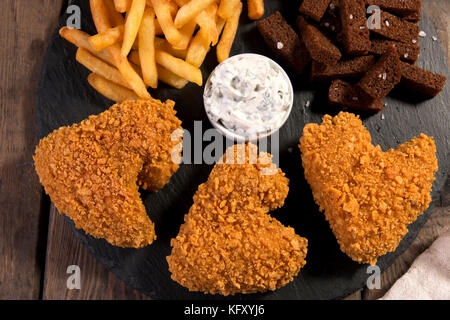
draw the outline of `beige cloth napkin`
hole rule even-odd
[[[450,300],[450,232],[446,232],[434,241],[432,245],[415,260],[409,270],[401,278],[397,280],[391,288],[380,300],[443,300]]]

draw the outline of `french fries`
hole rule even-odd
[[[180,29],[180,32],[182,37],[180,41],[175,45],[171,46],[175,49],[179,50],[183,50],[187,49],[188,46],[195,31],[197,24],[195,20],[192,20],[189,22]]]
[[[121,53],[120,48],[117,43],[108,48],[108,51],[111,55],[115,63],[115,65],[125,79],[129,84],[133,90],[140,98],[145,99],[150,99],[151,97],[147,90],[147,88],[144,83],[144,82],[138,73],[134,69],[130,64],[127,58],[122,56]]]
[[[130,62],[131,63],[135,64],[135,65],[140,67],[140,59],[139,52],[136,50],[132,50],[129,56],[128,55],[128,59]]]
[[[109,99],[116,102],[121,102],[127,100],[135,100],[140,99],[133,91],[116,84],[106,79],[101,76],[94,73],[91,73],[88,77],[88,81],[91,86],[97,91],[104,96]]]
[[[123,25],[125,21],[124,18],[120,12],[116,11],[115,7],[114,0],[104,0],[106,6],[108,10],[108,15],[112,26],[116,26]]]
[[[217,17],[216,22],[216,26],[219,38],[224,28],[226,20],[220,17]],[[219,39],[217,39],[217,41],[212,43],[212,44],[214,47],[217,43]]]
[[[187,80],[177,75],[163,67],[157,64],[157,68],[158,78],[160,81],[179,89],[183,88],[188,82]],[[132,51],[129,57],[129,61],[133,63],[138,68],[140,65],[140,59],[139,55],[137,51]]]
[[[177,12],[178,12],[179,6],[174,2],[170,0],[169,0],[167,4],[169,6],[169,10],[172,17],[173,18],[175,17]],[[146,3],[148,7],[152,7],[152,0],[146,0]]]
[[[155,58],[157,63],[175,74],[191,82],[193,82],[202,87],[202,74],[200,70],[183,60],[175,57],[166,52],[159,50],[155,50]]]
[[[192,41],[187,52],[186,58],[186,62],[198,68],[202,65],[205,58],[210,49],[210,36],[207,30],[201,28]]]
[[[183,89],[181,88],[185,87],[188,82],[187,80],[177,75],[161,66],[157,65],[157,70],[159,79],[163,82],[173,87],[179,89]]]
[[[218,10],[218,16],[226,20],[230,18],[238,7],[240,0],[221,0],[220,3]]]
[[[155,48],[167,52],[176,57],[181,59],[185,59],[187,54],[187,50],[176,49],[171,46],[167,41],[167,40],[157,37],[155,37]]]
[[[160,36],[163,35],[164,35],[164,34],[158,20],[155,20],[155,34]]]
[[[201,12],[205,9],[212,3],[217,0],[192,0],[181,7],[180,7],[174,21],[176,28],[180,28],[193,19]]]
[[[197,23],[200,27],[200,29],[204,29],[208,35],[211,42],[216,43],[217,43],[218,39],[218,32],[216,22],[216,15],[218,8],[217,3],[214,2],[209,6],[197,16],[196,21]]]
[[[261,18],[264,14],[264,1],[262,0],[247,0],[248,8],[248,17],[253,20],[257,20]]]
[[[160,25],[163,32],[168,42],[176,46],[182,40],[182,36],[179,30],[175,26],[172,17],[170,13],[169,0],[151,0],[154,9]]]
[[[115,8],[117,12],[124,13],[128,11],[130,9],[132,0],[114,0],[114,2]]]
[[[90,7],[92,16],[97,32],[102,33],[106,31],[110,28],[112,27],[109,16],[108,11],[108,9],[103,0],[90,0]]]
[[[59,31],[59,35],[79,48],[83,48],[87,50],[92,54],[111,65],[114,66],[115,64],[112,58],[109,53],[105,50],[97,51],[93,49],[89,42],[90,35],[80,30],[66,27],[62,27]]]
[[[150,99],[151,97],[142,79],[130,64],[127,59],[127,58],[121,55],[121,49],[118,44],[114,44],[107,48],[107,50],[112,59],[116,68],[117,68],[133,90],[141,99]],[[98,32],[104,32],[111,28],[111,24],[108,17],[108,12],[107,8],[102,0],[90,0],[91,13]]]
[[[120,85],[124,87],[131,88],[127,81],[123,77],[119,71],[114,67],[109,65],[93,55],[90,52],[83,48],[78,48],[76,55],[76,60],[81,64],[91,71],[101,76],[110,81]]]
[[[139,55],[141,64],[143,79],[145,84],[153,88],[157,88],[158,76],[155,59],[155,14],[153,8],[147,8],[144,13],[140,27],[138,36],[139,42]]]
[[[132,48],[137,36],[146,5],[146,0],[133,0],[129,11],[127,14],[127,18],[125,23],[123,41],[121,51],[122,56],[124,57],[128,56],[129,53]]]
[[[60,29],[61,36],[78,47],[76,60],[92,72],[88,78],[89,83],[99,92],[111,100],[118,101],[129,99],[151,99],[148,87],[156,89],[160,81],[179,89],[184,88],[189,81],[201,86],[204,82],[200,68],[212,46],[217,46],[217,61],[221,62],[228,58],[235,37],[242,8],[242,0],[89,0],[92,17],[98,33],[92,36],[82,31],[65,27]],[[248,0],[249,16],[254,19],[263,15],[264,5],[262,0]]]
[[[115,43],[123,41],[124,28],[123,24],[115,27],[110,28],[103,32],[90,37],[88,40],[93,49],[97,51],[100,51],[110,46]]]
[[[229,57],[230,52],[236,33],[239,21],[240,15],[242,11],[242,4],[241,1],[231,17],[227,19],[224,28],[221,38],[217,46],[217,54],[218,62],[221,63]]]

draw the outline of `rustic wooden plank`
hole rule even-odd
[[[63,216],[59,214],[53,205],[51,205],[46,263],[44,282],[43,299],[92,300],[148,299],[146,296],[128,286],[110,272],[88,252],[86,248],[75,237],[69,225],[65,220]],[[80,270],[80,289],[67,289],[67,281],[72,274],[68,274],[66,269],[71,265],[79,266]]]
[[[57,0],[25,1],[3,0],[0,12],[0,84],[0,206],[1,210],[0,219],[0,299],[35,299],[39,297],[41,282],[41,264],[43,255],[41,251],[45,249],[39,243],[42,238],[42,231],[46,232],[47,211],[42,215],[40,211],[42,195],[42,190],[34,170],[32,160],[35,144],[34,115],[34,97],[43,58],[50,37],[60,12],[62,1]]]
[[[352,294],[347,296],[348,297],[346,297],[341,300],[361,300],[361,294],[362,290],[358,290]]]

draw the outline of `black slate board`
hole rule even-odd
[[[309,240],[307,263],[293,282],[275,292],[247,295],[236,295],[233,299],[335,299],[345,296],[364,286],[368,277],[367,266],[354,262],[339,250],[336,240],[322,214],[320,214],[304,177],[297,145],[304,125],[310,122],[319,122],[325,113],[337,114],[338,110],[328,108],[326,101],[327,87],[312,87],[306,80],[288,72],[294,85],[295,97],[293,110],[287,122],[280,131],[280,166],[290,180],[290,191],[285,206],[272,214],[284,224],[294,227],[297,233]],[[166,258],[170,253],[169,240],[176,236],[184,216],[192,204],[192,197],[198,185],[206,180],[212,166],[183,164],[167,186],[157,193],[142,192],[142,197],[151,219],[155,222],[158,239],[154,244],[139,250],[113,247],[101,239],[96,239],[73,227],[73,223],[67,218],[79,240],[85,244],[91,253],[109,269],[125,282],[153,298],[166,299],[222,299],[223,297],[190,292],[170,279]],[[85,80],[89,72],[75,61],[75,47],[59,37],[56,30],[52,38],[44,63],[37,94],[36,117],[36,134],[39,139],[61,126],[76,123],[91,115],[103,112],[111,103],[93,90]],[[408,90],[395,90],[385,101],[388,105],[382,113],[372,116],[363,116],[364,124],[372,134],[373,144],[378,144],[385,150],[396,146],[423,132],[435,137],[439,167],[433,187],[432,198],[436,201],[446,179],[449,160],[449,85],[433,100],[424,100]],[[183,121],[183,127],[191,132],[195,120],[203,120],[203,130],[211,127],[204,111],[202,99],[203,89],[190,83],[185,89],[178,90],[162,86],[156,91],[151,92],[154,97],[175,100],[179,118]],[[448,76],[448,68],[440,41],[433,41],[431,36],[437,34],[429,20],[424,16],[420,26],[429,36],[420,39],[421,55],[417,65]],[[248,52],[259,53],[271,57],[255,27],[256,23],[248,20],[244,11],[232,54]],[[431,211],[432,206],[409,227],[409,231],[395,252],[387,254],[377,261],[382,272],[410,245],[425,222]],[[298,3],[294,1],[266,1],[266,15],[279,9],[290,23],[294,23],[297,13]],[[95,30],[90,15],[87,0],[70,2],[80,6],[82,11],[82,29],[92,34]],[[216,65],[215,50],[212,50],[202,68],[205,80]],[[58,29],[63,25],[68,16],[62,15]],[[304,107],[309,99],[312,106]]]

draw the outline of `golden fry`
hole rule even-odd
[[[183,60],[175,57],[166,52],[159,50],[155,50],[155,58],[157,63],[170,71],[187,80],[195,83],[200,86],[202,86],[202,74],[199,68],[195,67]]]
[[[100,75],[106,79],[120,85],[132,89],[128,83],[117,69],[104,62],[90,53],[90,52],[83,48],[78,48],[76,55],[76,60],[81,64],[94,73]]]
[[[115,43],[120,42],[123,40],[123,35],[124,29],[123,25],[119,25],[119,26],[112,28],[110,28],[103,32],[90,37],[88,40],[93,49],[97,51],[100,51],[110,46]]]
[[[261,18],[264,14],[264,1],[262,0],[247,0],[248,6],[248,17],[253,20],[257,20]]]
[[[187,54],[187,50],[185,49],[177,49],[173,48],[173,46],[164,39],[157,37],[155,37],[155,48],[160,50],[165,51],[176,57],[181,59],[185,59]]]
[[[240,0],[221,0],[219,5],[218,12],[217,12],[219,16],[220,17],[226,20],[230,18],[237,9],[238,6],[240,2]]]
[[[132,50],[128,57],[129,62],[135,64],[135,65],[140,67],[140,61],[139,52],[136,50]]]
[[[170,0],[168,2],[168,4],[170,13],[173,19],[174,18],[175,18],[177,11],[178,13],[179,6],[174,2]],[[152,7],[153,7],[151,0],[146,0],[146,2],[147,6]]]
[[[158,20],[155,20],[155,35],[160,35],[158,36],[164,35],[164,33],[162,29]]]
[[[146,0],[133,0],[130,9],[127,14],[124,30],[124,34],[121,52],[122,56],[125,57],[128,55],[136,39],[137,35],[139,29],[146,5]]]
[[[138,37],[139,41],[139,54],[143,77],[144,83],[149,86],[153,88],[157,88],[158,80],[158,76],[156,67],[155,56],[155,14],[153,8],[147,8],[142,19]]]
[[[118,44],[114,44],[107,49],[114,61],[117,68],[136,94],[143,99],[150,99],[151,97],[147,90],[147,89],[142,79],[129,62],[127,58],[122,56],[121,53],[120,48]]]
[[[116,11],[122,13],[129,11],[129,10],[131,6],[132,0],[114,0],[114,3]]]
[[[176,6],[181,7],[188,3],[190,0],[174,0],[174,2],[178,5]]]
[[[218,8],[218,7],[217,3],[213,2],[210,6],[200,13],[195,19],[200,28],[205,30],[208,35],[211,42],[216,43],[218,42],[218,36],[219,38],[216,22],[216,16]]]
[[[90,0],[90,6],[92,17],[98,33],[100,33],[104,32],[110,28],[112,27],[109,16],[108,11],[108,9],[103,0]]]
[[[231,17],[226,21],[222,36],[217,46],[217,57],[219,64],[225,60],[229,57],[230,52],[236,33],[238,26],[240,15],[242,11],[242,4],[241,1]]]
[[[109,53],[105,50],[97,51],[93,49],[89,42],[90,35],[80,30],[72,28],[65,27],[60,28],[59,33],[61,37],[62,37],[76,46],[80,48],[84,48],[97,57],[111,65],[114,66],[115,64],[112,58]]]
[[[166,38],[168,42],[173,45],[177,45],[182,40],[182,36],[178,29],[175,26],[172,17],[170,13],[169,2],[168,0],[152,0],[152,4],[154,9],[156,13],[157,19]]]
[[[216,21],[216,25],[218,36],[219,38],[224,28],[226,20],[218,16],[217,17]],[[218,43],[216,42],[211,44],[214,46]]]
[[[192,40],[186,55],[186,62],[198,68],[202,65],[205,58],[210,49],[210,43],[208,31],[204,29],[200,29]]]
[[[181,7],[180,7],[174,21],[176,28],[180,28],[193,19],[202,11],[208,7],[212,3],[217,0],[192,0]]]
[[[176,57],[184,60],[185,59],[187,54],[187,50],[178,50],[173,48],[167,41],[167,40],[157,37],[155,37],[155,49],[160,49],[158,50],[164,51]],[[137,65],[140,65],[140,61],[139,54],[137,50],[132,50],[128,58],[130,62],[132,62]]]
[[[158,79],[163,82],[175,88],[180,89],[184,87],[188,82],[187,80],[177,75],[158,64],[157,66]],[[140,60],[139,55],[137,51],[132,51],[129,56],[129,60],[135,68],[136,72],[140,73]]]
[[[191,20],[180,29],[181,36],[182,36],[181,40],[177,45],[173,45],[173,48],[177,50],[186,50],[190,42],[196,28],[197,24],[195,20]]]
[[[108,10],[108,14],[110,21],[113,26],[123,25],[125,22],[124,18],[120,12],[116,11],[114,1],[112,0],[104,0],[106,6]]]
[[[182,78],[170,71],[159,65],[157,65],[158,76],[160,81],[165,83],[173,87],[178,89],[182,89],[188,82],[186,79]]]
[[[116,102],[121,102],[127,100],[139,100],[138,96],[132,91],[126,88],[116,84],[106,79],[101,76],[94,73],[91,73],[88,77],[88,81],[91,86],[97,91],[104,96],[109,99]]]

